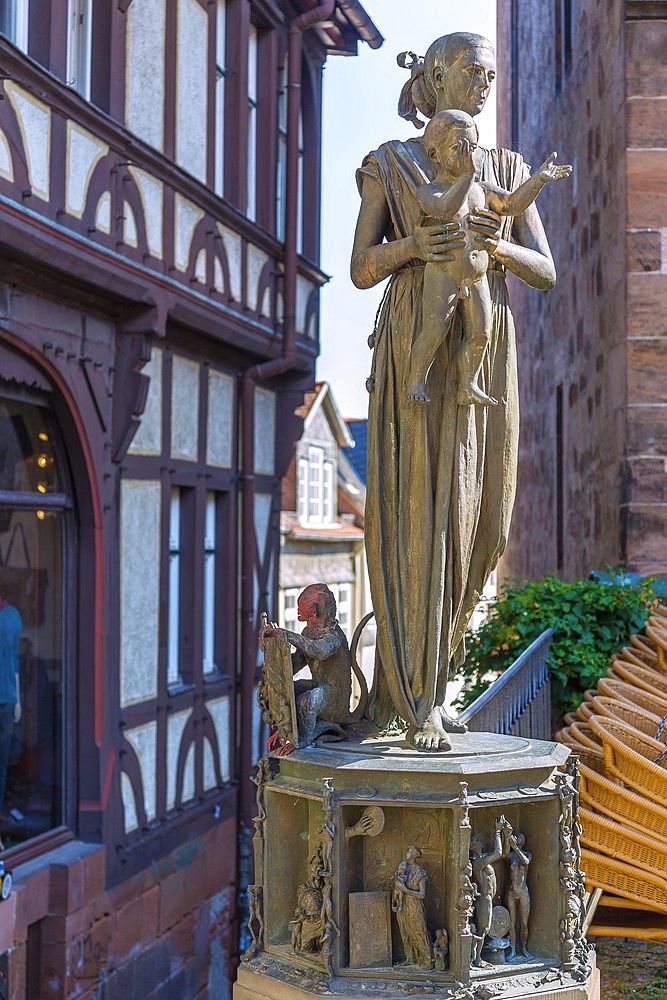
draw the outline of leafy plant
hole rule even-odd
[[[567,583],[550,574],[540,581],[515,581],[506,586],[499,597],[493,602],[489,619],[467,638],[467,657],[459,673],[464,679],[464,687],[457,700],[457,708],[465,707],[483,692],[493,680],[512,664],[522,651],[548,627],[554,630],[547,661],[550,667],[552,698],[556,710],[561,714],[574,709],[581,702],[585,690],[594,686],[607,670],[610,656],[626,645],[631,634],[642,631],[656,598],[651,579],[629,582],[617,571],[608,584],[586,579]]]

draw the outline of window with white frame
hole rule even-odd
[[[298,620],[297,600],[301,590],[298,588],[287,588],[282,593],[283,600],[282,619],[283,627],[294,632],[300,632],[301,630]]]
[[[310,446],[307,452],[307,458],[302,456],[298,461],[297,492],[297,516],[302,523],[321,524],[332,524],[335,520],[336,509],[335,498],[335,468],[334,463],[326,459],[324,447]]]
[[[68,0],[67,68],[66,73],[66,82],[76,90],[86,99],[90,99],[91,67],[92,13],[92,0]]]
[[[21,50],[27,53],[29,30],[29,0],[0,0],[0,32]]]
[[[277,115],[278,119],[276,183],[276,237],[282,242],[285,238],[285,208],[286,186],[287,136],[287,63],[285,62],[279,67],[278,86],[278,100]]]
[[[215,628],[216,540],[217,500],[215,492],[207,491],[205,502],[204,566],[203,609],[203,671],[204,675],[216,672],[215,653]]]
[[[335,597],[337,605],[337,619],[341,628],[350,642],[352,635],[353,591],[353,586],[351,582],[329,584],[329,588]]]
[[[225,85],[226,65],[225,56],[226,34],[226,0],[217,0],[216,13],[216,46],[215,69],[215,163],[214,186],[215,193],[222,197],[224,193],[224,137],[225,115]]]
[[[167,646],[167,683],[171,686],[180,682],[180,657],[179,652],[180,630],[180,580],[181,558],[181,496],[179,487],[173,487],[170,492],[169,523],[168,603]]]
[[[250,220],[256,219],[256,189],[257,167],[257,105],[258,34],[256,26],[250,25],[248,48],[248,125],[247,148],[247,195],[246,214]]]
[[[297,513],[298,519],[304,523],[307,519],[308,477],[308,460],[305,458],[300,458],[298,462],[297,493]]]

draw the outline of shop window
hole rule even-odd
[[[63,708],[67,686],[64,655],[67,639],[67,614],[73,610],[66,600],[65,574],[72,537],[72,502],[68,492],[64,455],[49,408],[0,393],[0,836],[4,849],[59,826],[63,821]]]

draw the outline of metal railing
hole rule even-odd
[[[485,692],[461,713],[459,721],[464,722],[471,731],[514,735],[546,740],[552,739],[550,685],[549,670],[546,660],[552,634],[552,629],[546,629],[489,687]]]

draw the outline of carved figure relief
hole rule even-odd
[[[435,940],[433,945],[434,961],[434,967],[435,971],[444,972],[447,967],[449,947],[448,934],[444,927],[435,931]]]
[[[506,902],[510,920],[509,934],[510,944],[510,961],[520,956],[528,960],[532,957],[527,948],[531,899],[528,886],[528,871],[533,855],[525,848],[525,836],[519,832],[515,832],[511,838],[511,848],[508,859],[510,870]],[[519,950],[517,950],[517,926],[519,933]]]
[[[581,851],[580,846],[581,827],[578,815],[578,772],[576,758],[568,760],[568,774],[558,773],[554,778],[560,801],[559,830],[560,853],[559,860],[559,875],[563,912],[560,922],[560,934],[563,964],[567,968],[573,967],[579,958],[583,962],[587,962],[587,948],[584,936],[585,900],[585,880],[580,868]]]
[[[421,855],[420,847],[409,845],[405,854],[405,858],[399,865],[394,874],[394,884],[392,896],[392,910],[396,914],[400,936],[405,954],[405,965],[412,965],[424,968],[433,968],[433,945],[427,926],[425,901],[428,876],[425,870],[416,862]]]
[[[493,867],[494,863],[510,855],[512,828],[503,815],[495,821],[494,847],[490,851],[484,852],[481,840],[476,835],[471,838],[470,858],[474,880],[477,887],[477,894],[474,902],[476,937],[472,963],[476,967],[483,967],[487,964],[482,960],[482,952],[486,938],[490,935],[493,915],[493,901],[497,891],[497,882],[496,873]]]

